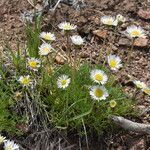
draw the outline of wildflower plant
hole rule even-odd
[[[42,43],[44,44],[40,45],[39,50],[39,55],[42,56],[47,56],[51,51],[52,53],[52,48],[50,44],[46,43]]]
[[[101,21],[104,25],[113,26],[117,26],[118,25],[118,21],[115,17],[107,16],[103,16],[102,18],[101,16]]]
[[[125,22],[125,18],[121,15],[119,14],[116,16],[112,16],[106,15],[101,17],[101,23],[105,26],[107,27],[107,31],[109,28],[109,33],[108,31],[110,41],[111,41],[115,42],[115,38],[117,30],[119,26],[120,25]],[[99,57],[98,61],[100,61],[101,55],[101,51],[102,51],[105,44],[106,44],[106,38],[107,40],[106,36],[103,41],[103,44],[101,49],[99,53]],[[112,49],[111,47],[106,49],[108,50],[106,51],[107,55],[111,55],[112,53]],[[106,61],[105,59],[104,63],[104,65]],[[112,31],[114,32],[111,32]]]
[[[29,54],[29,57],[32,57],[37,58],[38,56],[38,48],[40,45],[40,40],[39,36],[41,32],[41,17],[36,17],[35,21],[33,26],[31,26],[28,22],[26,25],[26,30],[27,42],[27,46],[28,50],[27,50]],[[25,54],[26,56],[26,52],[25,50]]]
[[[66,34],[67,44],[66,43],[67,49],[67,54],[71,62],[71,55],[70,57],[71,53],[70,55],[71,51],[70,53],[71,49],[70,44],[70,32],[76,29],[77,27],[77,26],[72,24],[69,22],[65,22],[67,21],[60,23],[58,26],[58,28],[62,30],[62,33]],[[76,41],[77,43],[77,39],[76,37]]]
[[[134,80],[133,82],[136,86],[138,88],[143,89],[147,87],[145,83],[137,80]]]
[[[1,135],[0,136],[0,144],[4,143],[4,142],[6,139],[7,138]]]
[[[145,84],[145,83],[138,80],[133,80],[134,85],[135,83],[136,88],[141,89],[145,94],[150,95],[150,87],[149,89],[148,85]]]
[[[4,150],[19,150],[19,145],[14,142],[15,141],[6,140],[4,143]]]
[[[25,76],[21,76],[18,81],[24,86],[29,86],[31,84],[31,80],[29,75]]]
[[[72,43],[78,46],[79,46],[83,45],[84,41],[82,37],[78,35],[74,35],[72,36],[71,37]]]
[[[95,70],[92,70],[90,74],[92,75],[90,75],[92,80],[97,83],[104,84],[107,82],[108,78],[106,74],[105,75],[104,71],[97,69],[93,69]]]
[[[112,108],[116,107],[117,103],[115,100],[111,100],[110,103],[110,107]]]
[[[53,33],[47,32],[43,32],[41,33],[40,34],[40,38],[44,39],[42,40],[51,41],[55,41],[56,39],[55,35]]]
[[[116,18],[118,21],[118,23],[124,23],[126,20],[126,18],[120,14],[119,13],[116,17]]]
[[[119,57],[119,56],[112,55],[110,54],[107,59],[108,61],[109,66],[111,70],[115,70],[115,71],[122,67],[121,60]]]
[[[0,121],[6,124],[0,128],[0,131],[5,130],[9,132],[11,130],[17,131],[16,127],[18,123],[22,122],[29,127],[38,131],[42,129],[47,131],[50,126],[62,130],[66,129],[66,131],[75,130],[80,134],[82,130],[84,121],[84,127],[88,128],[88,133],[95,132],[100,133],[112,126],[109,120],[109,115],[120,115],[125,116],[129,114],[133,114],[133,110],[131,106],[133,101],[125,95],[120,84],[116,82],[113,76],[111,76],[112,72],[107,67],[100,64],[91,65],[90,63],[80,63],[74,73],[74,67],[77,63],[74,66],[70,65],[69,61],[65,64],[61,66],[57,65],[53,60],[54,58],[53,51],[56,55],[57,49],[55,51],[49,42],[50,33],[41,33],[40,23],[39,19],[35,24],[35,28],[27,26],[27,46],[24,52],[18,52],[18,57],[14,56],[14,53],[10,53],[8,68],[3,69],[3,65],[7,64],[7,60],[1,63],[0,74],[4,77],[0,81],[0,113]],[[109,56],[108,62],[111,69],[119,69],[121,66],[121,61],[118,56],[113,57]],[[79,36],[72,36],[71,39],[73,43],[73,49],[79,50],[85,41]],[[78,27],[69,23],[65,22],[60,24],[59,23],[59,28],[66,31],[74,30]],[[5,146],[10,145],[17,148],[15,144],[8,140]],[[69,44],[69,55],[71,52],[72,45]],[[41,38],[47,41],[46,42],[41,40]],[[69,40],[70,36],[66,35]],[[54,35],[52,35],[53,39],[54,40]],[[8,109],[10,107],[13,109]],[[70,54],[70,58],[72,58]]]
[[[103,86],[92,86],[91,89],[90,93],[91,97],[95,100],[105,100],[109,95],[107,89]]]
[[[60,80],[59,74],[71,74],[71,70],[69,66],[64,66],[57,72],[51,78],[51,90],[51,95],[49,95],[49,99],[50,99],[54,100],[48,102],[46,96],[43,100],[49,103],[47,104],[53,107],[51,108],[56,111],[51,112],[52,117],[53,115],[53,120],[59,129],[60,128],[67,128],[71,126],[71,128],[80,129],[82,126],[82,117],[87,127],[90,126],[90,131],[91,133],[94,129],[95,130],[99,133],[100,129],[104,128],[104,126],[97,122],[101,122],[101,120],[105,119],[109,122],[107,117],[112,114],[124,115],[127,113],[131,113],[132,108],[130,107],[133,102],[127,98],[126,97],[123,93],[120,86],[119,85],[111,84],[115,82],[113,77],[109,78],[105,85],[102,85],[98,83],[93,83],[90,76],[91,71],[96,69],[105,71],[105,72],[109,73],[109,71],[104,69],[99,66],[93,66],[93,70],[89,68],[89,64],[86,64],[81,66],[79,70],[78,70],[74,79],[74,81],[70,80],[70,84],[64,89],[66,90],[60,90],[58,87],[58,79]],[[109,109],[113,107],[109,104],[111,100],[115,100],[117,103],[117,107],[116,105],[115,109],[111,110]],[[70,79],[67,76],[66,79]],[[106,125],[109,126],[109,123]],[[127,109],[128,106],[128,111]]]
[[[143,27],[133,25],[128,27],[127,27],[126,31],[126,35],[129,37],[134,38],[139,38],[140,37],[145,38],[146,37],[145,32],[142,28]]]
[[[133,51],[135,39],[138,38],[146,38],[146,36],[145,31],[141,28],[143,27],[132,25],[128,27],[127,28],[125,32],[125,35],[131,39],[132,39],[131,46],[131,48],[129,52],[128,57],[127,63],[129,63],[131,58],[131,55]]]
[[[78,27],[77,26],[72,24],[68,22],[63,22],[58,25],[58,26],[61,30],[65,31],[69,31],[74,30]]]
[[[36,71],[38,71],[38,69],[41,65],[41,61],[39,59],[35,58],[29,58],[27,59],[28,61],[28,66],[31,70]]]
[[[58,88],[63,88],[64,89],[68,87],[70,83],[70,78],[66,75],[62,75],[58,78],[57,83]]]

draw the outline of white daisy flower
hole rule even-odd
[[[70,37],[72,38],[71,39],[73,43],[74,44],[80,46],[78,45],[83,45],[84,41],[82,37],[78,35],[74,35]]]
[[[1,144],[6,141],[6,137],[5,137],[1,135],[0,136],[0,144]]]
[[[41,38],[48,41],[52,41],[56,40],[56,38],[54,34],[49,32],[43,32],[40,34],[40,38]]]
[[[78,27],[75,25],[73,25],[68,22],[63,22],[59,24],[58,27],[63,30],[70,31],[70,30],[74,30]]]
[[[147,85],[143,82],[136,80],[133,81],[133,82],[137,87],[138,88],[142,89],[147,88]]]
[[[63,88],[64,89],[69,86],[70,82],[71,79],[66,75],[62,75],[58,78],[57,83],[58,88]]]
[[[4,142],[4,150],[19,150],[19,145],[15,143],[13,142],[15,141],[12,141],[8,140]]]
[[[36,71],[37,71],[41,64],[41,61],[39,59],[35,58],[28,58],[28,67],[33,70]]]
[[[105,16],[101,17],[101,22],[106,25],[113,26],[117,26],[118,24],[118,20],[114,17],[108,16]]]
[[[95,69],[91,71],[90,76],[93,81],[100,84],[101,82],[101,84],[105,84],[107,82],[108,78],[106,74],[105,75],[104,71],[97,69]]]
[[[126,20],[126,18],[120,14],[119,13],[116,17],[116,18],[118,21],[119,22],[123,22],[123,24]]]
[[[134,25],[127,27],[126,32],[127,36],[134,38],[139,38],[140,37],[145,38],[146,37],[145,32],[140,26],[137,26]]]
[[[91,95],[92,99],[97,100],[105,100],[109,95],[107,89],[103,86],[92,86],[90,92],[90,97]]]
[[[39,48],[39,55],[44,56],[48,55],[52,50],[52,49],[51,45],[47,43],[43,43]]]
[[[149,95],[150,95],[150,87],[144,87],[142,90],[143,92]]]
[[[111,55],[111,53],[108,57],[108,63],[110,67],[111,70],[115,70],[115,71],[119,69],[121,67],[122,67],[121,61],[120,57],[119,57],[115,55]]]
[[[19,80],[18,81],[24,86],[29,86],[31,84],[31,80],[29,75],[25,76],[20,76]]]

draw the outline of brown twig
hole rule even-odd
[[[130,120],[123,118],[125,117],[116,116],[112,115],[111,117],[110,115],[110,118],[114,123],[118,125],[124,129],[134,132],[139,133],[146,134],[150,135],[150,125],[141,123],[134,122]]]

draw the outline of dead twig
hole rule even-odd
[[[150,135],[150,125],[141,123],[134,122],[119,116],[115,116],[113,115],[109,117],[114,123],[118,125],[124,129],[138,133],[146,134]]]

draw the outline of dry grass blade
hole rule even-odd
[[[27,0],[28,3],[33,7],[34,7],[34,0]]]

